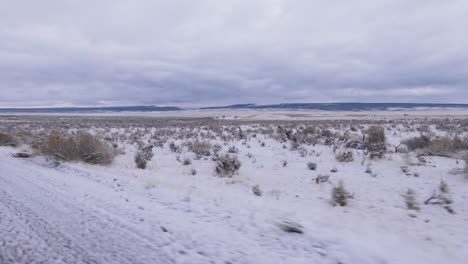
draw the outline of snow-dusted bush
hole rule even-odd
[[[450,213],[455,213],[453,209],[451,208],[450,204],[454,203],[453,202],[453,201],[450,197],[449,188],[445,181],[441,180],[437,190],[434,190],[432,194],[424,203],[424,204],[429,205],[440,205]]]
[[[212,146],[213,154],[215,154],[219,153],[220,150],[221,152],[222,146],[218,144],[215,144]]]
[[[349,151],[347,152],[339,152],[335,157],[337,161],[341,162],[346,163],[354,161],[353,151]]]
[[[239,150],[236,146],[232,146],[228,149],[228,153],[235,154],[239,152]]]
[[[180,146],[178,145],[174,142],[170,142],[169,144],[169,148],[172,152],[176,153],[180,153],[181,151]]]
[[[407,209],[410,210],[414,210],[419,211],[420,209],[420,208],[416,199],[416,195],[415,191],[409,188],[407,190],[405,195],[403,195]]]
[[[89,133],[83,133],[81,132],[73,135],[60,133],[53,134],[46,137],[39,146],[38,151],[42,154],[55,157],[55,158],[68,161],[75,160],[79,160],[87,163],[96,164],[108,164],[112,162],[114,157],[114,153],[111,146],[106,142]]]
[[[441,193],[448,194],[449,192],[449,188],[447,183],[443,180],[442,179],[439,185],[439,190]]]
[[[260,185],[256,185],[252,187],[252,191],[254,195],[258,196],[262,196],[262,192],[259,186]]]
[[[317,166],[317,164],[313,162],[308,162],[307,164],[307,168],[310,170],[316,170]]]
[[[144,159],[148,161],[150,161],[153,157],[154,156],[153,151],[154,146],[152,145],[147,145],[149,146],[145,146],[140,149],[142,150],[140,150],[143,155]]]
[[[371,144],[385,143],[386,139],[385,134],[385,130],[382,126],[378,126],[372,125],[374,126],[370,126],[367,131],[367,142]]]
[[[345,189],[343,181],[340,181],[338,185],[338,186],[333,187],[332,192],[331,202],[333,206],[339,205],[340,206],[346,206],[348,203],[348,199],[350,196],[350,195],[346,189]]]
[[[14,137],[9,134],[5,133],[0,133],[0,146],[14,146],[16,145],[16,141]]]
[[[208,141],[201,141],[197,140],[192,142],[189,144],[189,150],[195,154],[197,158],[198,159],[199,159],[204,156],[208,156],[211,154],[211,150],[212,146]]]
[[[315,180],[316,184],[325,183],[329,181],[330,176],[328,175],[318,175]]]
[[[238,156],[226,154],[221,156],[216,160],[215,172],[217,176],[222,177],[231,177],[237,173],[241,166],[241,163],[237,157]]]
[[[141,169],[145,169],[147,165],[147,160],[145,158],[143,153],[141,152],[137,152],[134,159],[136,164],[137,168]]]
[[[192,163],[190,159],[189,158],[185,158],[182,163],[184,165],[191,165]]]
[[[305,148],[301,147],[298,149],[299,156],[300,155],[302,157],[306,157],[308,153],[308,152]]]

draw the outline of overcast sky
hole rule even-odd
[[[359,1],[269,0],[196,0],[179,1],[135,0],[46,0],[42,1],[0,0],[0,107],[87,105],[133,105],[148,104],[185,106],[247,103],[316,102],[425,102],[468,103],[468,0],[363,0]]]

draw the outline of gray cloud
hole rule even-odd
[[[322,102],[356,101],[369,102],[443,102],[468,103],[468,2],[463,0],[365,1],[262,0],[250,1],[151,1],[147,0],[133,1],[116,0],[100,1],[75,0],[55,1],[0,1],[0,107],[16,106],[91,105],[153,104],[164,105],[218,105],[235,103]]]

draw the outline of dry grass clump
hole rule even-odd
[[[368,138],[367,139],[368,143],[372,144],[385,143],[386,139],[385,134],[385,130],[382,126],[378,126],[372,125],[374,126],[370,126],[367,131]]]
[[[68,134],[56,133],[46,137],[39,146],[38,151],[42,154],[52,156],[57,159],[69,161],[78,160],[92,164],[100,164],[102,165],[112,163],[114,156],[114,154],[110,145],[106,142],[101,140],[93,135],[88,133]]]
[[[431,143],[429,147],[429,150],[434,154],[438,154],[452,152],[456,150],[456,147],[453,140],[451,138],[447,137],[442,137],[440,138],[434,139]]]
[[[16,141],[14,137],[9,134],[4,133],[0,133],[0,146],[16,146]]]
[[[425,149],[429,150],[431,154],[436,155],[450,154],[458,150],[468,149],[468,144],[466,140],[467,139],[463,140],[456,136],[452,138],[447,136],[436,138],[431,140],[428,136],[421,135],[423,136],[408,139],[402,142],[404,144],[408,147],[409,150]]]
[[[436,155],[445,154],[457,151],[458,150],[467,149],[467,145],[466,141],[462,140],[458,137],[451,138],[449,137],[441,137],[433,140],[430,145],[429,149],[432,153]]]

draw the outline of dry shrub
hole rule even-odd
[[[442,137],[440,138],[434,139],[431,143],[429,147],[430,151],[434,154],[438,154],[452,152],[456,150],[456,147],[453,140],[451,138],[447,137]]]
[[[349,151],[347,152],[340,152],[335,156],[337,161],[340,162],[346,163],[354,161],[353,151]]]
[[[186,165],[191,165],[192,163],[190,159],[189,158],[185,158],[182,163],[183,165],[188,166]]]
[[[317,166],[317,164],[313,162],[308,162],[307,164],[307,168],[310,170],[316,170]]]
[[[256,185],[252,187],[252,191],[254,195],[258,196],[262,196],[262,192],[259,186],[260,185]]]
[[[276,226],[280,229],[286,232],[290,233],[294,233],[303,234],[304,232],[304,227],[301,225],[297,223],[290,220],[284,220],[284,221],[276,223]]]
[[[438,190],[434,190],[432,195],[424,202],[424,204],[429,205],[440,205],[450,213],[455,215],[455,212],[451,206],[453,202],[453,201],[450,197],[449,187],[445,181],[441,180],[439,187],[438,185]]]
[[[137,168],[141,169],[145,169],[147,165],[147,160],[145,158],[143,153],[141,152],[137,152],[135,156],[135,161]]]
[[[169,145],[170,150],[175,153],[180,153],[181,151],[180,146],[175,143],[176,142],[170,142]]]
[[[4,133],[0,133],[0,146],[16,146],[16,141],[14,137],[8,134]]]
[[[368,137],[367,139],[368,143],[374,144],[381,143],[385,143],[386,139],[385,134],[385,129],[381,126],[370,126],[367,131]]]
[[[429,146],[431,142],[430,138],[427,136],[422,135],[422,136],[411,138],[403,141],[402,143],[406,145],[409,149],[409,150],[413,150],[425,148]]]
[[[237,173],[241,166],[241,163],[237,157],[238,156],[226,154],[224,155],[219,157],[216,162],[215,173],[220,177],[232,177],[233,175]]]
[[[154,156],[153,151],[154,146],[152,145],[142,147],[139,151],[143,156],[143,158],[147,161],[151,161],[151,160],[153,157]]]
[[[80,133],[72,135],[68,134],[60,134],[58,133],[47,136],[43,142],[39,146],[39,152],[45,155],[52,156],[58,159],[70,161],[73,160],[78,160],[92,164],[108,164],[112,162],[114,157],[114,154],[111,147],[107,142],[103,141],[91,134],[87,133]]]
[[[351,198],[351,196],[347,190],[345,189],[343,181],[340,181],[338,185],[338,186],[333,187],[332,191],[332,195],[331,200],[333,206],[337,205],[342,206],[346,206],[348,203],[348,198]]]
[[[305,128],[301,131],[305,134],[315,134],[316,132],[316,128],[314,127],[307,127]]]
[[[412,210],[419,211],[420,209],[420,208],[416,199],[416,195],[415,191],[411,189],[407,189],[407,191],[405,195],[403,195],[404,199],[405,199],[405,203],[408,210]]]
[[[190,143],[189,150],[196,154],[196,156],[198,159],[204,156],[208,156],[211,154],[210,150],[211,152],[212,145],[207,141],[201,141],[197,140]]]
[[[413,150],[427,148],[431,153],[435,155],[446,154],[454,152],[458,150],[467,149],[468,147],[467,140],[465,139],[463,140],[458,137],[451,138],[446,136],[430,140],[430,138],[426,136],[420,136],[403,141],[403,144],[407,145],[410,150]]]
[[[228,149],[228,153],[236,154],[240,151],[239,150],[236,146],[232,146]]]

